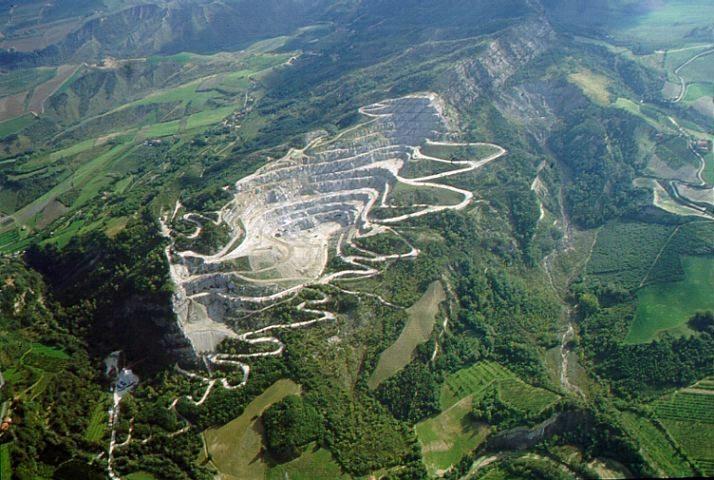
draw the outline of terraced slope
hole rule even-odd
[[[417,256],[416,248],[401,254],[377,254],[354,245],[353,239],[392,230],[390,226],[411,218],[447,209],[462,209],[472,201],[472,192],[435,182],[440,179],[473,170],[503,155],[505,150],[495,145],[492,154],[480,160],[445,160],[420,154],[420,146],[428,142],[437,143],[447,138],[448,128],[439,97],[433,94],[421,94],[383,101],[360,109],[366,121],[332,138],[318,137],[301,150],[291,150],[285,157],[271,163],[227,189],[235,196],[212,219],[193,213],[184,213],[181,204],[164,221],[165,233],[175,239],[182,237],[169,226],[179,216],[185,221],[195,224],[195,231],[183,237],[199,238],[207,221],[228,229],[230,238],[216,254],[208,255],[169,248],[168,254],[177,291],[174,302],[180,325],[197,353],[211,353],[224,338],[231,337],[252,343],[279,342],[262,338],[250,340],[252,335],[285,326],[268,325],[255,332],[239,334],[241,320],[258,310],[296,293],[309,284],[326,284],[337,278],[361,278],[376,275],[380,262],[395,258]],[[454,194],[460,201],[448,204],[423,204],[397,207],[391,204],[389,194],[398,182],[413,188],[439,189]],[[415,161],[448,164],[449,170],[419,178],[402,178],[399,173],[406,163]],[[337,272],[324,272],[331,252],[349,266]],[[332,318],[332,313],[311,311],[303,304],[302,311],[320,314],[316,321]],[[370,211],[377,208],[394,214],[372,218]],[[342,253],[347,244],[353,254]]]

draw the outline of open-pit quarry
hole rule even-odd
[[[420,253],[412,246],[407,253],[379,254],[360,248],[352,242],[356,238],[387,232],[399,235],[393,227],[408,219],[448,209],[463,209],[473,201],[473,193],[438,181],[474,170],[506,154],[505,150],[497,145],[453,143],[443,101],[436,94],[419,94],[383,101],[360,109],[365,121],[330,138],[322,136],[312,139],[305,148],[293,150],[226,189],[234,198],[218,212],[202,215],[185,211],[180,204],[162,220],[164,233],[171,238],[198,238],[207,221],[226,228],[230,238],[217,253],[210,255],[176,250],[174,241],[166,250],[176,291],[173,301],[179,327],[190,342],[194,352],[208,364],[231,364],[244,371],[242,386],[250,372],[245,360],[251,357],[281,354],[284,345],[270,333],[278,329],[295,328],[335,318],[333,313],[320,308],[328,299],[306,301],[296,307],[303,312],[297,323],[256,325],[250,317],[290,298],[311,285],[325,285],[339,278],[363,278],[378,274],[380,265],[391,259],[413,257]],[[390,192],[400,183],[415,188],[440,189],[461,200],[448,204],[391,205]],[[493,152],[484,158],[444,159],[422,154],[420,149],[428,143],[440,146],[486,146]],[[408,162],[433,162],[440,172],[417,178],[403,178],[399,173]],[[255,346],[256,352],[232,355],[215,353],[217,345],[227,337]],[[196,231],[181,234],[169,226],[177,220],[191,223]],[[326,267],[331,254],[341,259],[345,269],[327,272]],[[190,373],[211,386],[218,380]],[[388,213],[376,219],[369,214],[376,208]]]

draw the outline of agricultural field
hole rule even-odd
[[[402,370],[411,360],[414,350],[421,344],[427,341],[431,335],[440,305],[446,298],[441,282],[435,280],[429,287],[422,297],[413,305],[407,309],[408,320],[402,332],[395,342],[381,353],[376,367],[368,382],[370,388],[375,389],[384,381]]]
[[[646,278],[658,255],[667,244],[673,234],[675,227],[671,226],[630,222],[618,222],[608,224],[600,230],[585,272],[589,282],[602,284],[611,283],[628,289],[638,288]]]
[[[9,480],[12,476],[12,466],[10,454],[10,443],[5,443],[0,445],[0,480]]]
[[[20,131],[29,126],[35,121],[35,117],[30,114],[26,114],[4,121],[0,122],[0,138],[5,137]]]
[[[685,257],[682,261],[684,272],[684,279],[676,282],[656,283],[639,290],[637,294],[638,304],[635,318],[626,341],[630,343],[642,343],[650,341],[662,332],[677,334],[692,334],[691,330],[686,326],[686,322],[697,310],[714,310],[714,297],[711,292],[714,284],[714,258],[708,257]]]
[[[695,82],[688,85],[686,94],[683,100],[686,102],[694,102],[704,97],[711,98],[714,94],[714,83]]]
[[[457,463],[467,454],[483,442],[491,431],[487,424],[476,422],[470,415],[474,398],[470,394],[435,417],[426,420],[416,425],[416,431],[420,444],[425,465],[431,475],[436,475]]]
[[[456,463],[485,440],[491,429],[487,424],[475,420],[471,415],[473,404],[480,401],[489,388],[495,388],[500,400],[505,403],[526,414],[537,414],[557,400],[559,396],[551,392],[526,384],[508,370],[494,362],[484,361],[458,371],[448,376],[441,388],[440,397],[441,413],[416,425],[416,433],[421,445],[424,462],[430,474],[437,475]]]
[[[124,477],[125,479],[126,480],[156,480],[156,477],[151,474],[147,472],[137,472],[128,475]]]
[[[684,477],[694,475],[694,471],[685,458],[679,453],[666,433],[650,420],[632,412],[622,412],[622,423],[627,433],[638,441],[645,459],[658,470],[663,477]]]
[[[497,386],[499,398],[503,403],[507,404],[520,411],[531,414],[538,414],[558,400],[559,396],[547,390],[531,386],[516,378],[512,378],[502,380],[497,382]]]
[[[655,403],[655,411],[657,416],[668,431],[702,472],[706,476],[714,475],[714,451],[712,447],[714,443],[714,394],[709,390],[682,389],[660,400]]]
[[[690,150],[688,139],[678,136],[671,137],[662,142],[658,143],[655,148],[655,153],[659,159],[665,162],[669,168],[676,171],[688,167],[694,169],[698,169],[700,165],[700,159]]]
[[[609,105],[611,100],[609,91],[608,90],[608,79],[601,75],[596,74],[588,70],[582,71],[568,75],[568,80],[579,87],[583,92],[587,96],[600,105]]]
[[[14,70],[3,73],[0,77],[0,98],[30,90],[54,77],[56,69],[49,67],[41,67],[39,68]]]
[[[67,96],[69,104],[88,102],[94,114],[75,119],[71,115],[61,119],[63,132],[36,141],[30,138],[32,122],[43,122],[43,128],[59,120],[54,106],[38,120],[29,113],[0,124],[0,139],[18,132],[14,148],[6,147],[5,154],[12,155],[27,142],[33,142],[33,152],[0,166],[9,188],[0,184],[0,210],[15,221],[3,224],[0,233],[0,251],[15,251],[26,246],[28,238],[41,232],[55,238],[44,241],[61,245],[90,226],[101,228],[112,218],[101,218],[101,203],[93,201],[102,195],[105,201],[109,195],[124,196],[137,184],[156,177],[135,178],[136,171],[152,168],[147,160],[156,154],[140,146],[153,139],[180,144],[200,132],[220,123],[234,112],[241,112],[240,122],[236,116],[230,125],[212,132],[221,148],[216,154],[225,157],[237,140],[246,140],[257,133],[261,120],[244,118],[254,102],[262,95],[259,80],[266,72],[285,63],[292,54],[263,51],[272,45],[282,45],[286,39],[276,42],[268,42],[239,53],[211,55],[178,54],[164,58],[155,56],[148,61],[154,67],[134,66],[147,87],[137,99],[122,74],[121,64],[101,67],[101,71],[113,79],[101,100],[83,98],[86,81],[91,83],[99,67],[86,67],[78,72],[68,66],[41,71],[47,80],[28,96],[28,102],[40,111],[46,98],[54,93]],[[14,73],[6,78],[0,77],[0,88],[12,93],[25,76]],[[167,69],[179,69],[172,80],[160,73],[167,62],[181,64]],[[115,223],[106,229],[116,233],[122,224]],[[127,95],[131,101],[121,102]],[[201,176],[200,167],[194,174]]]
[[[220,428],[206,430],[203,434],[205,445],[205,450],[201,455],[198,462],[204,461],[207,453],[210,457],[210,463],[220,472],[229,476],[233,480],[263,478],[268,470],[268,466],[261,457],[263,449],[262,424],[260,417],[263,411],[289,395],[298,395],[301,391],[301,387],[290,380],[279,380],[268,388],[246,407],[242,415]]]
[[[298,458],[286,463],[281,464],[271,467],[267,474],[267,480],[285,480],[286,478],[292,480],[348,480],[350,477],[342,472],[340,467],[335,461],[332,455],[329,451],[314,444],[307,446],[305,452]]]
[[[516,378],[514,374],[508,370],[493,362],[486,361],[477,363],[470,367],[458,371],[448,376],[442,387],[440,395],[440,404],[442,411],[447,409],[463,398],[470,395],[477,395],[482,392],[493,383],[498,381]]]
[[[108,417],[107,413],[109,404],[101,401],[96,404],[96,405],[92,411],[89,422],[89,424],[84,434],[84,438],[88,441],[93,442],[98,442],[103,438],[106,428]]]

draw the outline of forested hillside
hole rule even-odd
[[[510,0],[175,1],[123,2],[91,0],[67,9],[62,2],[0,2],[0,375],[0,478],[249,479],[604,478],[710,476],[714,473],[712,398],[714,371],[714,167],[710,62],[714,44],[709,2]]]

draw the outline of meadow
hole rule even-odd
[[[109,406],[104,402],[100,401],[95,406],[91,414],[88,426],[84,434],[85,439],[90,442],[98,442],[103,438],[106,428],[108,416],[107,411]]]
[[[137,472],[124,476],[125,480],[156,480],[156,477],[151,474],[147,472]]]
[[[601,105],[610,105],[610,94],[608,90],[608,86],[609,82],[607,78],[601,75],[592,72],[588,70],[585,70],[568,75],[568,80],[578,86],[583,92],[587,96],[595,102]]]
[[[417,346],[427,341],[431,335],[440,304],[445,300],[445,293],[440,282],[435,280],[429,287],[422,297],[413,305],[406,310],[409,318],[400,335],[394,343],[381,353],[376,367],[368,382],[368,386],[372,389],[376,388],[385,380],[399,372],[411,361],[412,355]]]
[[[693,102],[703,97],[710,97],[714,96],[714,83],[696,82],[688,84],[686,94],[684,98],[684,102]]]
[[[630,343],[644,343],[656,338],[658,334],[665,331],[677,334],[691,334],[690,330],[686,327],[686,323],[697,310],[714,310],[714,297],[711,289],[714,284],[714,258],[708,257],[685,257],[682,261],[684,272],[684,279],[679,281],[653,284],[641,289],[637,294],[638,304],[635,318],[626,341]]]
[[[515,378],[514,374],[494,362],[485,361],[477,363],[468,368],[462,369],[448,376],[442,387],[440,395],[440,405],[442,410],[448,409],[461,399],[467,396],[481,393],[490,385],[496,381]]]
[[[3,138],[20,131],[32,124],[36,118],[30,114],[25,114],[2,122],[0,122],[0,138]]]
[[[421,147],[420,152],[425,155],[445,160],[475,160],[485,158],[498,152],[498,149],[489,145],[476,145],[460,146],[433,144],[427,143]]]
[[[459,462],[461,458],[482,443],[490,432],[490,427],[486,424],[477,422],[470,416],[473,400],[471,396],[467,396],[435,417],[426,420],[416,425],[416,433],[420,443],[424,462],[430,475],[434,475]]]
[[[12,476],[12,466],[10,454],[10,443],[5,443],[0,445],[0,480],[9,480]]]
[[[430,474],[435,475],[458,463],[462,458],[485,440],[491,430],[490,425],[478,421],[471,415],[472,407],[480,402],[490,388],[495,388],[499,399],[506,404],[527,415],[536,415],[558,400],[559,396],[546,390],[528,385],[507,369],[494,362],[482,361],[449,375],[441,387],[440,398],[441,414],[416,424],[416,432],[421,446],[424,462]]]
[[[206,430],[203,434],[205,445],[205,451],[201,455],[199,462],[204,461],[206,452],[210,457],[210,461],[217,470],[235,480],[241,479],[250,480],[264,477],[268,470],[268,466],[261,457],[263,448],[262,425],[260,417],[263,411],[289,395],[298,395],[301,391],[301,387],[290,380],[279,380],[268,388],[248,405],[240,416],[220,428]]]
[[[348,480],[350,477],[344,473],[334,459],[330,451],[313,444],[307,446],[305,452],[298,458],[288,462],[271,467],[267,474],[267,480],[283,480],[287,478],[291,480]]]

